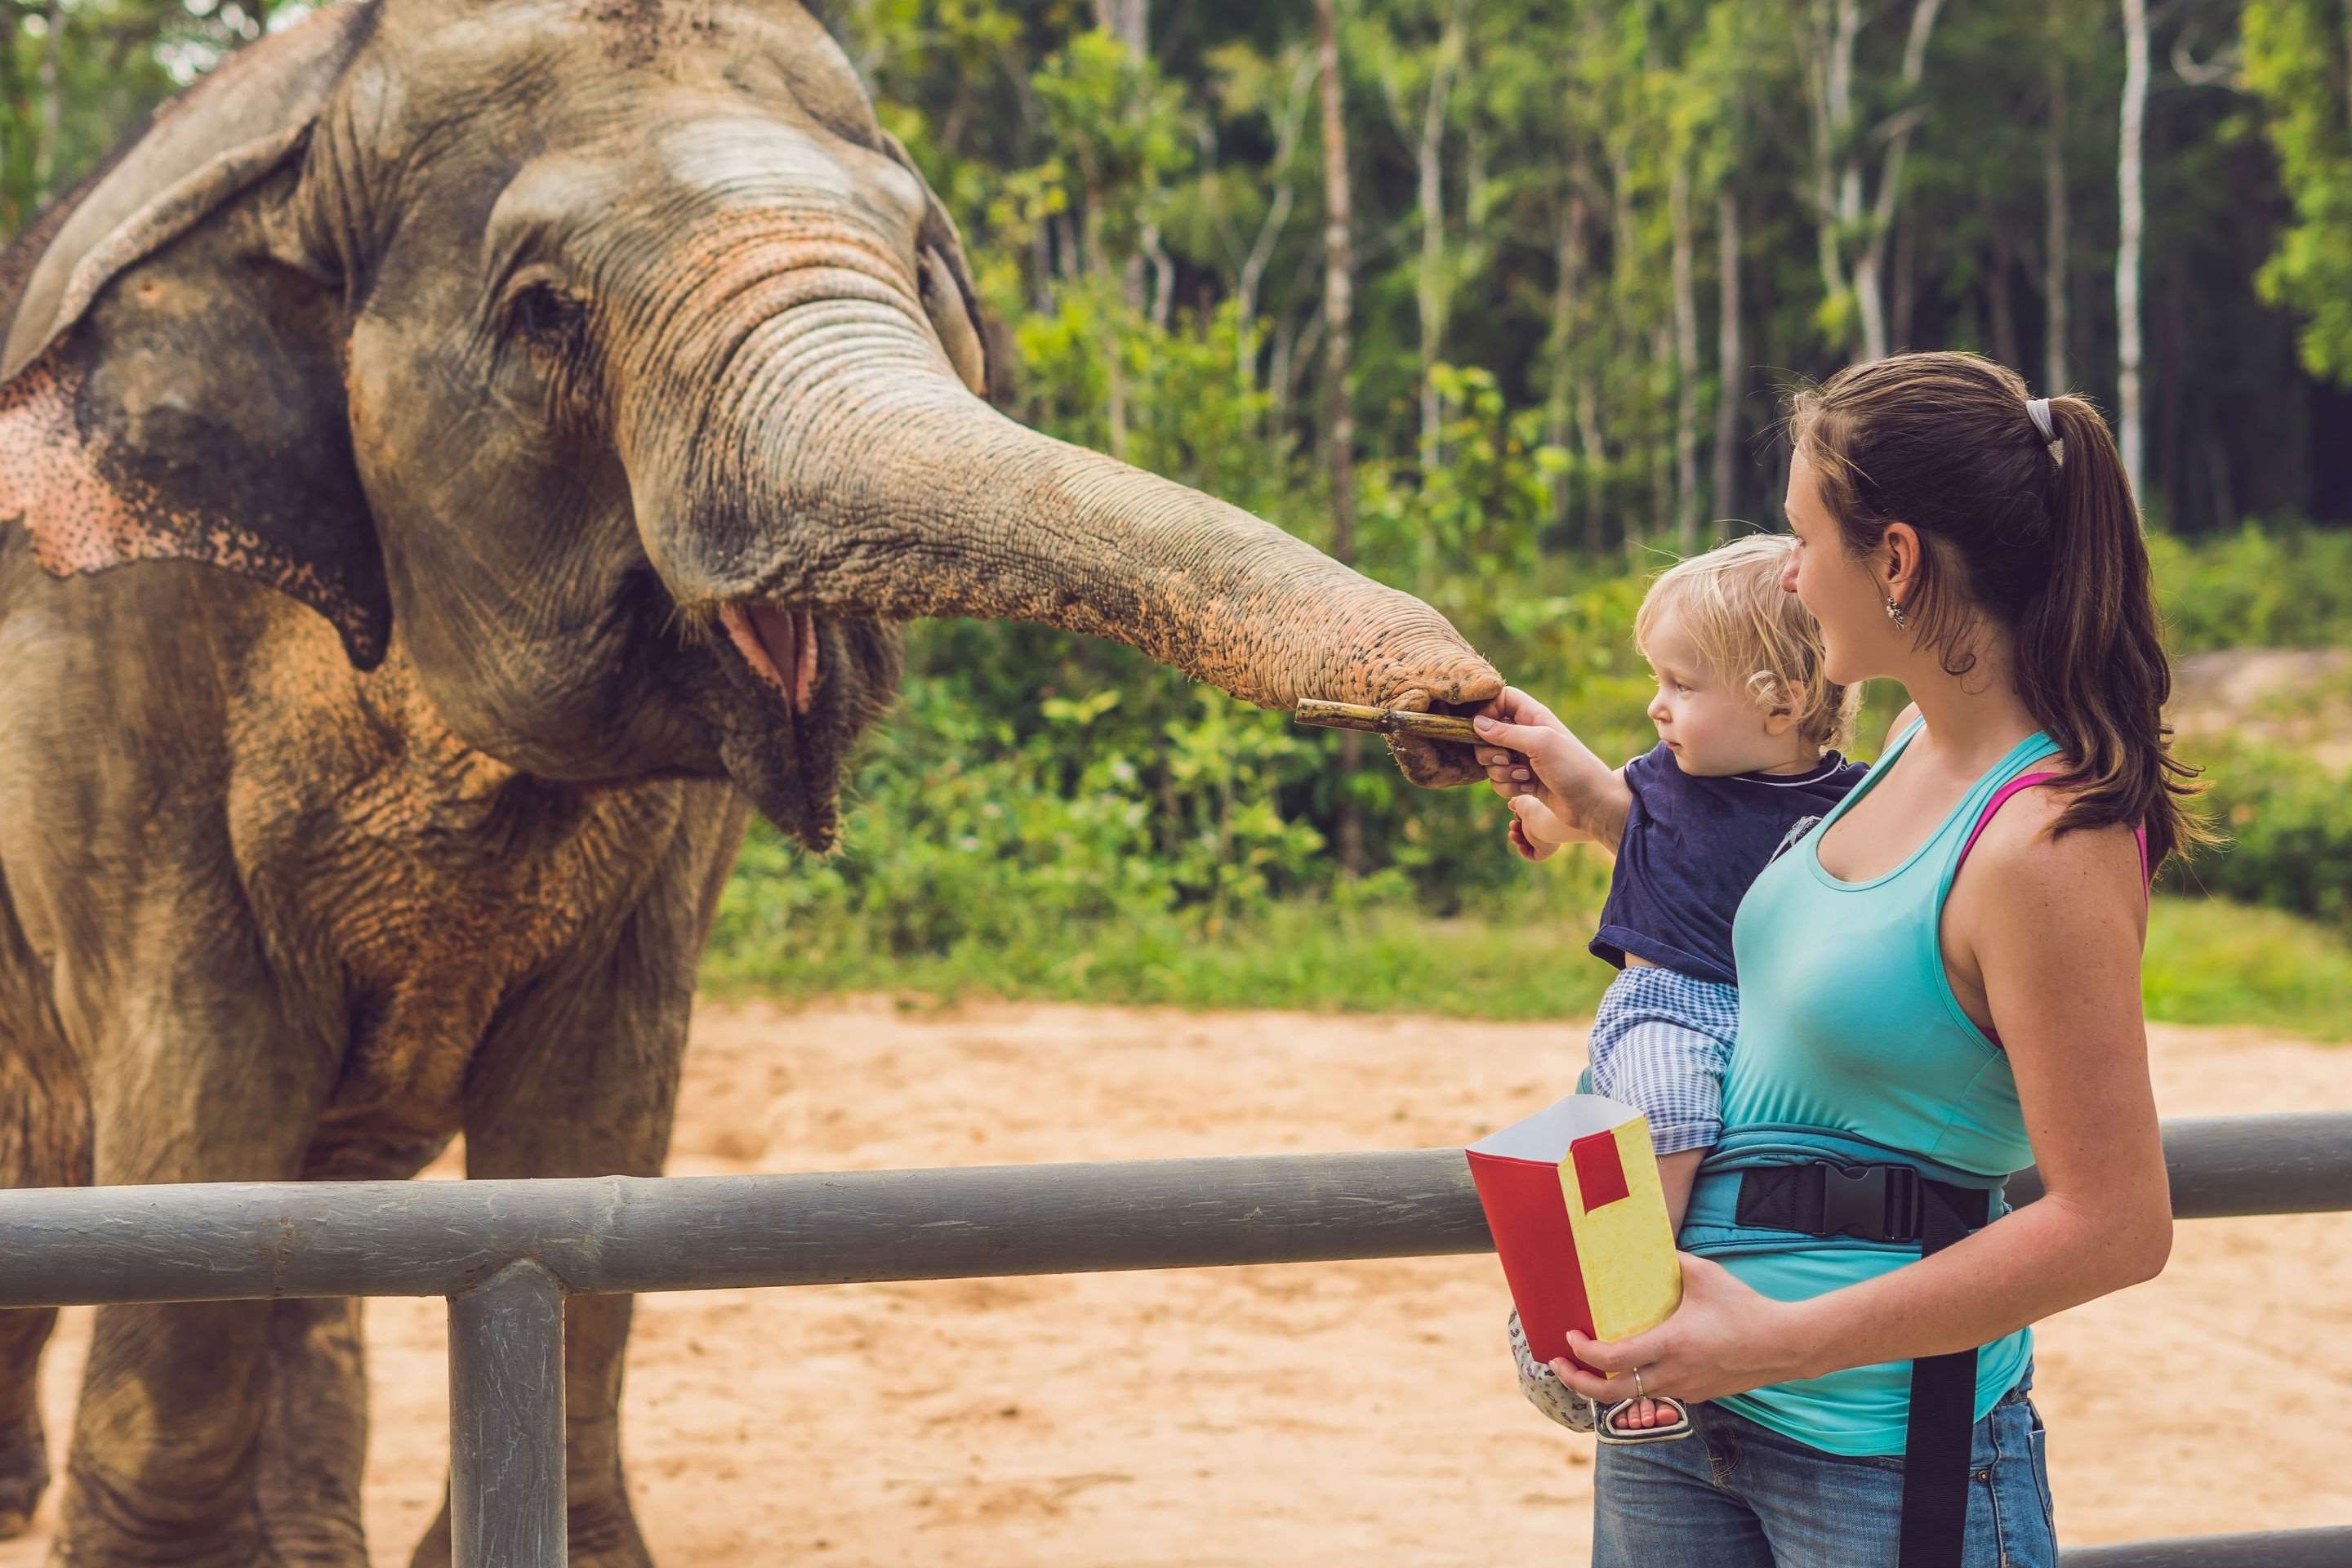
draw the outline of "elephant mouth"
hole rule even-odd
[[[818,628],[814,616],[808,612],[754,603],[725,605],[720,611],[720,620],[736,649],[756,677],[783,700],[796,718],[806,718],[824,674],[820,659]]]
[[[889,624],[862,617],[824,616],[754,595],[719,603],[704,645],[722,684],[709,689],[704,710],[719,739],[719,759],[727,773],[769,820],[815,853],[833,848],[839,832],[838,799],[844,763],[858,732],[887,708],[898,681],[901,666],[898,640]]]

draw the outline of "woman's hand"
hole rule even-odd
[[[1565,1384],[1604,1405],[1638,1394],[1666,1395],[1690,1402],[1713,1399],[1815,1373],[1804,1338],[1808,1320],[1802,1303],[1780,1302],[1761,1295],[1712,1261],[1686,1253],[1677,1255],[1683,1274],[1683,1300],[1671,1318],[1655,1329],[1616,1342],[1597,1342],[1571,1330],[1567,1336],[1574,1358],[1610,1375],[1597,1375],[1563,1355],[1549,1363]],[[1642,1373],[1638,1392],[1633,1373]]]
[[[1506,798],[1534,795],[1566,836],[1558,841],[1591,838],[1613,851],[1620,840],[1632,797],[1620,773],[1609,768],[1542,704],[1517,689],[1510,689],[1487,702],[1474,719],[1481,738],[1474,752],[1496,793]],[[1515,826],[1512,841],[1517,848],[1524,834]]]

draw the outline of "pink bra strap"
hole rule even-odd
[[[1988,802],[1970,831],[1954,865],[1955,874],[1993,816],[2011,796],[2026,788],[2062,776],[2053,770],[2023,774],[2000,787]],[[2134,830],[2142,867],[2145,897],[2152,877],[2147,861],[2147,847],[2145,825],[2137,825]]]

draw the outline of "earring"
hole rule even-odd
[[[1892,595],[1888,595],[1885,600],[1885,611],[1898,629],[1907,629],[1906,614],[1902,606],[1895,601]]]

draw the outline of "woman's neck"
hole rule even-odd
[[[1945,670],[1941,649],[1924,650],[1909,661],[1911,668],[1894,672],[1921,712],[1934,750],[1963,770],[1980,771],[2008,753],[2021,739],[2041,727],[2015,689],[2011,644],[2007,635],[1985,629],[1976,635],[1974,665],[1958,678]]]

